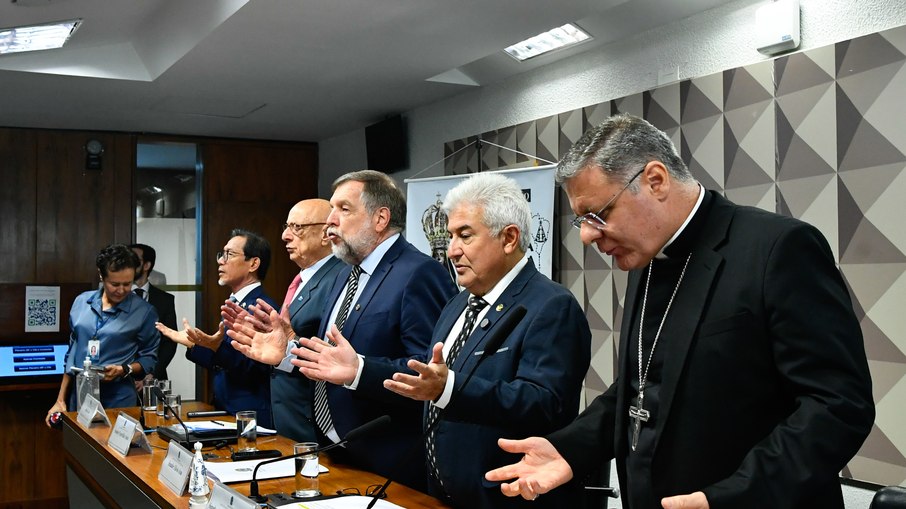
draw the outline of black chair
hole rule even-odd
[[[877,491],[872,500],[869,509],[906,509],[906,487],[898,486],[889,486],[881,488]]]

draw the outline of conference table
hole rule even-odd
[[[122,456],[107,444],[112,428],[96,423],[87,428],[77,421],[77,412],[63,413],[62,428],[70,508],[188,508],[190,495],[177,496],[157,478],[169,444],[155,433],[147,434],[151,447],[151,454],[139,449],[132,449],[127,456]],[[354,488],[364,494],[369,486],[383,484],[386,479],[376,474],[349,466],[332,462],[328,453],[323,453],[318,460],[330,471],[319,476],[320,491],[325,495],[333,494],[340,490],[350,491]],[[393,482],[387,490],[387,500],[405,508],[442,508],[449,507],[436,498]],[[294,477],[258,481],[261,494],[290,493],[295,489]],[[278,449],[286,456],[292,454],[294,441],[282,436],[258,436],[258,449]],[[140,407],[105,410],[110,421],[114,425],[120,411],[138,419]],[[249,495],[250,482],[230,483],[229,487],[244,495]],[[216,454],[229,462],[230,450],[207,448],[203,452]],[[210,409],[207,405],[199,403],[185,403],[183,411]],[[235,420],[230,416],[215,418],[226,422]],[[176,423],[171,418],[166,424]]]

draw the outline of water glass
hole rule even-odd
[[[319,462],[317,449],[319,445],[315,442],[294,443],[294,454],[311,453],[295,458],[295,489],[293,496],[297,498],[305,498],[318,496],[321,494],[319,490]]]
[[[143,385],[142,390],[142,410],[148,410],[155,411],[157,403],[155,395],[153,390],[154,386],[152,385]]]
[[[250,451],[257,450],[256,444],[257,432],[257,428],[256,411],[250,410],[236,412],[237,445],[237,449],[241,451]]]
[[[170,409],[166,409],[165,415],[165,419],[169,419],[174,417],[173,412],[177,416],[181,417],[181,395],[175,394],[167,394],[165,400],[167,404],[172,410],[172,414]]]
[[[171,393],[171,381],[167,379],[163,379],[159,380],[156,380],[155,383],[161,390],[165,395]],[[156,412],[158,416],[164,416],[164,406],[162,400],[158,399],[157,402]]]

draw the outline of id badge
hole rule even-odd
[[[93,365],[99,363],[100,353],[100,342],[98,338],[93,338],[88,341],[88,354]]]

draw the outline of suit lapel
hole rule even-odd
[[[309,300],[312,294],[322,283],[324,276],[330,271],[337,259],[330,259],[319,268],[309,281],[306,282],[295,299],[291,302],[288,310],[291,321],[294,316],[298,313]]]
[[[361,294],[350,311],[344,327],[348,337],[355,329],[358,319],[362,315],[361,310],[366,308],[376,293],[382,282],[393,268],[393,264],[399,256],[406,244],[401,234],[399,237],[388,250],[376,267],[373,274],[370,274],[368,281]],[[351,266],[348,271],[344,271],[347,277],[351,270]]]
[[[701,322],[708,296],[711,292],[719,269],[725,259],[714,249],[725,240],[734,210],[728,201],[715,194],[714,201],[708,213],[708,217],[702,230],[702,237],[693,250],[686,273],[676,296],[676,309],[668,316],[665,328],[671,332],[670,341],[665,342],[664,363],[662,374],[661,405],[656,425],[655,448],[663,432],[664,425],[668,420],[673,401],[694,336]]]
[[[472,358],[477,363],[476,353],[480,350],[479,346],[484,344],[487,335],[493,329],[497,322],[513,308],[518,297],[527,283],[537,272],[530,257],[528,262],[501,295],[497,301],[493,303],[483,318],[476,323],[472,333],[463,346],[461,351],[454,363],[453,369],[462,370],[471,363]],[[460,309],[460,315],[465,306],[464,303]]]

